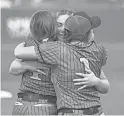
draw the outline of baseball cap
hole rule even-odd
[[[90,22],[87,18],[77,15],[73,16],[71,16],[66,20],[65,25],[64,25],[66,30],[68,30],[69,34],[74,35],[78,35],[79,37],[79,35],[83,36],[84,35],[90,30],[92,26]]]
[[[101,25],[101,21],[100,17],[96,16],[91,16],[93,17],[88,16],[84,11],[79,11],[81,12],[75,12],[74,15],[78,15],[84,17],[90,21],[91,25],[91,29],[93,29],[99,27]]]

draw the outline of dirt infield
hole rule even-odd
[[[110,82],[111,86],[109,93],[105,95],[101,95],[101,100],[103,104],[104,110],[106,115],[124,115],[124,104],[123,100],[124,96],[124,80],[123,75],[124,77],[124,70],[123,72],[124,66],[124,62],[123,64],[124,56],[124,43],[113,44],[103,43],[108,50],[108,54],[109,56],[107,64],[104,68],[104,71],[106,75]],[[8,72],[9,66],[13,59],[14,59],[13,50],[17,44],[17,43],[15,44],[2,44],[2,55],[1,68],[2,68],[1,72],[2,90],[5,90],[10,92],[13,94],[13,98],[11,99],[2,99],[1,104],[1,109],[2,115],[11,115],[12,110],[14,101],[16,100],[16,94],[18,91],[18,89],[20,82],[19,82],[21,78],[18,75],[18,77],[10,75]]]

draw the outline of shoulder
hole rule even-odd
[[[96,43],[97,48],[100,56],[101,53],[101,57],[108,57],[108,52],[106,48],[103,44],[100,44]]]
[[[99,45],[100,50],[104,53],[107,53],[107,50],[104,45],[100,44]]]
[[[67,45],[63,42],[57,41],[50,41],[42,43],[39,45],[41,46],[45,45],[43,46],[54,47],[52,46],[56,47],[60,47],[65,46]]]
[[[25,46],[34,46],[35,44],[35,42],[32,36],[30,35],[32,34],[29,34],[25,42]]]
[[[103,52],[107,52],[107,51],[104,45],[96,42],[94,42],[95,45],[98,50],[99,48],[99,51]]]

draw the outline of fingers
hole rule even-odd
[[[39,69],[36,71],[46,76],[46,73],[42,71]]]
[[[89,82],[77,82],[79,83],[74,83],[74,85],[85,85]]]
[[[82,77],[86,77],[87,75],[88,74],[80,73],[74,73],[77,75]]]
[[[82,78],[84,79],[80,78],[78,79],[73,79],[74,82],[78,82],[81,81],[82,82],[87,81],[87,78]]]
[[[41,81],[42,80],[38,77],[33,76],[29,77],[32,78],[32,79]]]
[[[79,88],[78,87],[78,91],[87,87],[89,85],[85,85]]]

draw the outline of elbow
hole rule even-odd
[[[11,74],[13,74],[15,72],[11,66],[10,65],[9,72]]]
[[[11,65],[10,64],[9,73],[16,76],[20,75],[20,72],[19,72],[21,68],[21,66],[18,62],[14,61],[13,61]]]
[[[105,91],[104,94],[107,94],[109,92],[110,86],[110,84],[107,80],[107,86]]]
[[[9,73],[13,75],[18,76],[19,75],[15,69],[10,67],[9,69]]]
[[[10,70],[9,69],[9,73],[12,75],[17,76],[22,75],[22,73],[16,71]]]
[[[105,89],[99,93],[103,94],[107,94],[109,90],[108,89]]]
[[[9,73],[12,74],[12,70],[10,66],[9,71]]]
[[[103,90],[99,93],[103,94],[107,94],[109,91],[110,87],[110,83],[108,82],[106,85],[105,89],[104,87]]]
[[[15,57],[19,59],[21,59],[20,56],[21,53],[20,50],[16,49],[15,48],[14,53]]]

